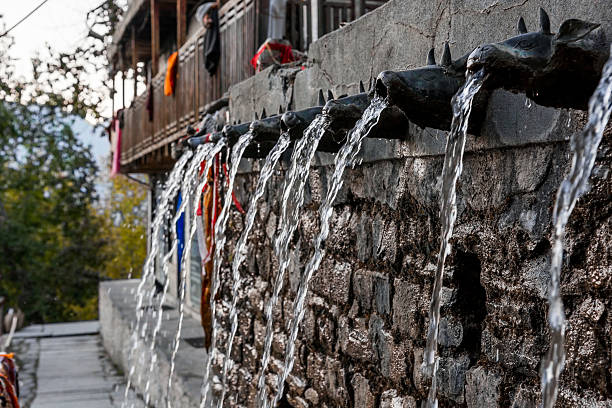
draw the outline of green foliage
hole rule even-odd
[[[96,295],[100,268],[105,262],[105,242],[100,233],[104,221],[94,211],[97,168],[88,147],[83,145],[72,132],[69,120],[58,110],[40,106],[3,103],[0,107],[0,260],[0,292],[25,312],[29,321],[45,322],[72,320],[91,316],[76,316],[72,307],[81,307]]]
[[[105,203],[103,209],[103,218],[106,223],[103,233],[105,238],[109,244],[107,248],[108,261],[103,271],[105,279],[125,279],[130,277],[135,278],[139,276],[146,257],[146,239],[147,209],[146,205],[147,189],[144,185],[129,179],[121,174],[111,179],[112,187],[109,199]]]
[[[86,16],[91,35],[71,53],[60,53],[48,46],[45,55],[32,59],[32,78],[26,79],[17,72],[9,51],[14,41],[9,37],[0,38],[0,161],[0,296],[5,296],[10,306],[18,306],[25,312],[28,323],[92,319],[97,317],[97,293],[99,280],[125,277],[133,270],[135,275],[140,271],[146,252],[145,226],[146,210],[142,208],[146,189],[121,177],[112,180],[113,189],[110,199],[100,205],[95,188],[98,170],[89,147],[83,144],[72,131],[70,118],[79,117],[101,122],[102,102],[108,98],[108,88],[101,81],[110,81],[96,74],[108,67],[105,55],[112,29],[123,9],[119,0],[106,0]]]

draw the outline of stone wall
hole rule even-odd
[[[335,203],[325,258],[311,283],[306,314],[298,340],[295,365],[281,407],[352,407],[377,408],[418,407],[430,387],[419,368],[425,343],[429,303],[439,243],[439,192],[446,133],[411,125],[399,141],[366,140],[362,150],[363,164],[345,173],[343,189]],[[524,96],[498,91],[492,95],[481,136],[468,136],[463,173],[458,183],[458,217],[444,279],[440,344],[439,394],[441,407],[537,407],[539,403],[539,364],[549,344],[546,317],[549,274],[551,214],[557,187],[569,168],[569,136],[584,127],[585,113],[526,106]],[[230,109],[233,119],[248,121],[264,107],[271,114],[291,100],[295,109],[314,105],[318,88],[332,88],[336,94],[356,92],[358,84],[383,70],[421,66],[430,47],[435,45],[440,56],[443,42],[448,40],[456,58],[482,43],[514,36],[517,17],[523,14],[531,31],[536,29],[540,5],[549,11],[553,32],[568,17],[600,22],[607,33],[612,33],[612,10],[605,2],[512,0],[508,1],[453,0],[441,1],[393,0],[381,8],[312,44],[306,69],[269,69],[230,89]],[[572,215],[566,238],[567,254],[562,277],[562,291],[568,320],[567,339],[568,356],[557,407],[612,406],[612,318],[609,312],[612,290],[610,174],[612,129],[607,129],[588,192],[582,197]],[[243,273],[238,332],[233,346],[228,406],[253,407],[266,322],[263,313],[279,263],[272,248],[278,222],[284,174],[288,164],[286,160],[273,177],[258,212]],[[292,263],[278,307],[274,310],[275,334],[267,386],[274,392],[276,375],[282,366],[287,329],[300,275],[312,251],[312,242],[319,230],[317,211],[333,168],[333,155],[319,154],[310,176],[301,224],[291,242]],[[218,311],[222,329],[218,343],[223,351],[229,327],[227,319],[231,280],[227,260],[223,267]],[[257,181],[259,163],[253,163],[253,172],[242,173],[236,183],[239,201],[246,203]],[[229,221],[229,256],[243,227],[243,216],[234,210]],[[217,371],[222,358],[214,359]]]
[[[419,370],[428,322],[427,314],[439,242],[438,181],[442,166],[442,156],[407,157],[369,163],[347,172],[341,197],[336,203],[324,260],[312,281],[305,320],[300,333],[296,365],[288,383],[287,404],[298,407],[412,407],[426,396],[428,385]],[[551,212],[557,187],[568,168],[567,142],[492,149],[468,153],[459,187],[459,214],[444,282],[440,344],[439,392],[442,406],[477,407],[536,407],[539,400],[539,365],[548,343],[546,320],[549,273]],[[610,356],[612,321],[609,314],[611,279],[610,191],[611,131],[607,132],[589,192],[578,202],[567,235],[568,252],[562,283],[568,321],[568,355],[558,407],[612,405]],[[263,306],[270,296],[271,282],[278,266],[271,248],[278,220],[282,177],[279,173],[261,207],[245,268],[244,292],[240,300],[240,321],[233,359],[238,362],[233,372],[233,391],[228,394],[240,405],[252,406],[265,326]],[[281,303],[274,313],[276,330],[273,351],[272,374],[282,366],[286,330],[300,273],[309,257],[314,236],[318,233],[317,211],[332,167],[322,166],[312,170],[306,207],[292,245],[292,271],[286,280]],[[241,177],[242,201],[253,187],[256,175]],[[234,213],[229,225],[235,240],[242,228],[242,216]],[[222,292],[226,301],[231,281],[226,271]],[[577,119],[570,125],[578,129],[584,121]],[[269,384],[274,386],[275,376],[269,375]]]
[[[411,125],[401,141],[365,140],[362,166],[347,172],[341,196],[336,202],[324,261],[312,281],[305,321],[300,332],[296,365],[283,403],[297,407],[416,407],[426,395],[429,385],[419,372],[428,321],[428,309],[439,242],[439,182],[447,133]],[[498,91],[492,95],[481,136],[468,138],[464,169],[458,188],[459,214],[444,282],[440,347],[439,393],[443,407],[536,407],[539,402],[539,364],[549,344],[546,320],[549,274],[551,214],[557,187],[569,168],[568,138],[585,124],[585,113],[526,106],[524,96]],[[538,7],[547,9],[554,30],[568,17],[600,22],[605,32],[612,30],[612,10],[598,2],[541,1],[491,2],[398,0],[313,43],[306,70],[268,70],[230,89],[230,107],[233,118],[247,121],[263,107],[270,113],[291,100],[297,110],[315,104],[318,89],[333,89],[336,95],[356,92],[359,80],[366,82],[382,70],[420,67],[429,48],[435,45],[440,55],[444,41],[449,41],[455,59],[486,41],[497,41],[515,35],[518,16],[524,16],[531,31],[538,29]],[[611,286],[610,223],[610,136],[607,132],[592,180],[592,188],[575,210],[567,236],[567,255],[562,284],[568,322],[568,355],[558,407],[612,405],[610,290]],[[263,313],[278,266],[272,248],[278,220],[283,173],[277,175],[259,212],[245,272],[247,277],[234,359],[239,361],[234,370],[232,399],[239,405],[252,406],[265,327]],[[299,228],[292,241],[292,268],[275,315],[276,332],[268,384],[274,391],[275,374],[282,365],[285,339],[299,276],[310,256],[314,236],[318,233],[318,207],[325,193],[333,159],[322,153],[310,175],[307,200]],[[257,173],[240,177],[241,199],[246,200],[256,181]],[[237,236],[241,230],[241,217],[234,213],[230,228]]]

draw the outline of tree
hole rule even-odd
[[[0,117],[0,295],[6,296],[9,302],[22,308],[30,322],[48,322],[95,318],[98,282],[108,276],[119,275],[118,270],[109,272],[105,269],[108,260],[115,259],[109,245],[119,245],[123,239],[133,239],[109,224],[106,213],[99,208],[95,185],[98,169],[88,146],[79,141],[71,129],[72,119],[76,116],[101,121],[102,101],[108,98],[108,88],[94,82],[92,73],[103,71],[107,64],[104,53],[113,25],[121,12],[115,0],[108,0],[88,15],[89,27],[102,35],[102,39],[91,36],[72,53],[59,53],[48,47],[46,55],[33,59],[33,74],[31,80],[18,76],[9,52],[13,42],[9,36],[0,39]],[[139,262],[143,249],[134,249],[132,260]],[[104,228],[112,228],[107,234]]]
[[[96,294],[100,276],[98,270],[105,263],[104,241],[101,237],[102,221],[93,209],[96,201],[95,180],[98,169],[89,149],[76,138],[70,127],[70,119],[56,109],[43,106],[0,102],[0,201],[3,211],[0,231],[0,291],[24,310],[29,320],[40,322],[71,320],[84,317],[75,315],[73,306],[82,306]]]
[[[111,192],[103,207],[103,219],[105,220],[104,237],[107,242],[108,260],[103,271],[103,279],[123,279],[139,276],[146,257],[146,244],[147,210],[146,204],[147,190],[146,186],[122,175],[119,175],[111,179]]]

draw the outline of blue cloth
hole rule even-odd
[[[178,255],[178,269],[179,277],[178,281],[180,282],[181,262],[183,253],[184,245],[184,213],[182,213],[176,224],[176,227],[178,243],[177,253]],[[176,208],[177,212],[180,207],[182,202],[182,196],[180,192],[179,193]]]

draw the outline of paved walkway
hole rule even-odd
[[[78,322],[47,325],[30,326],[17,333],[10,351],[17,353],[22,389],[21,401],[22,407],[41,408],[59,407],[66,408],[95,408],[120,407],[123,401],[125,386],[125,380],[117,371],[104,352],[99,334],[99,322]],[[145,405],[131,392],[128,407],[141,408]]]

